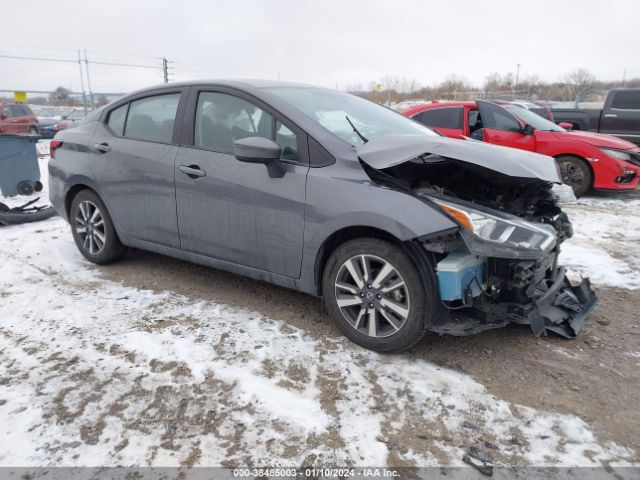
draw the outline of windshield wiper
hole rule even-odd
[[[363,143],[367,143],[368,141],[368,139],[360,133],[353,123],[352,122],[346,114],[345,117],[349,124],[350,124],[354,131],[357,135],[363,142]]]

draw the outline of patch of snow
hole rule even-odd
[[[630,192],[623,192],[615,195],[599,194],[593,197],[583,197],[577,203],[563,207],[569,215],[574,227],[574,237],[564,243],[561,248],[560,263],[569,267],[569,275],[572,280],[578,280],[582,277],[590,277],[593,284],[633,289],[640,288],[640,217],[637,213],[640,209],[640,199]]]
[[[363,350],[347,342],[324,341],[259,313],[187,298],[171,292],[152,292],[123,286],[100,278],[100,269],[88,263],[76,252],[66,224],[59,218],[35,224],[0,229],[0,240],[4,246],[0,276],[0,369],[0,398],[6,402],[0,406],[0,466],[41,465],[179,465],[192,452],[194,442],[200,442],[197,465],[219,465],[221,461],[243,462],[247,455],[257,463],[299,465],[311,453],[324,464],[387,465],[389,453],[388,439],[412,429],[431,432],[437,438],[423,451],[407,449],[406,458],[421,466],[436,465],[435,447],[454,465],[460,465],[466,436],[476,434],[462,425],[466,421],[476,424],[478,434],[486,434],[507,445],[514,431],[520,432],[523,442],[512,452],[532,465],[593,466],[604,460],[625,465],[633,453],[617,445],[597,442],[588,425],[578,418],[516,406],[495,397],[468,376],[403,356],[384,356]],[[317,440],[332,434],[345,445],[340,449]]]

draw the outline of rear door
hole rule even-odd
[[[153,93],[146,93],[115,106],[105,113],[98,125],[89,148],[93,176],[116,224],[118,233],[136,240],[175,248],[179,248],[175,195],[174,163],[178,147],[182,114],[188,88],[172,90],[165,90]]]
[[[462,139],[464,135],[463,122],[463,107],[459,106],[449,106],[445,107],[431,108],[418,113],[411,118],[437,131],[443,135],[449,137]]]
[[[619,90],[612,93],[613,98],[607,102],[603,111],[600,126],[600,133],[612,134],[635,143],[640,143],[640,90]]]
[[[299,277],[303,242],[306,176],[309,168],[306,134],[263,102],[233,88],[192,88],[183,129],[183,141],[176,159],[176,194],[181,246],[185,250],[265,271],[295,278]],[[283,148],[282,163],[286,171],[282,178],[272,178],[264,165],[239,162],[233,155],[233,141],[250,136],[260,136],[273,139]]]
[[[522,133],[522,125],[518,119],[498,105],[491,102],[477,101],[479,112],[479,116],[484,130],[482,139],[488,143],[531,151],[536,151],[536,142],[535,135],[526,135]],[[470,111],[470,115],[474,111]]]

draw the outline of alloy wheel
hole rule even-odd
[[[560,161],[559,164],[560,171],[563,183],[570,186],[575,189],[581,185],[585,180],[584,172],[578,166],[571,162],[565,161]]]
[[[364,254],[352,257],[343,263],[336,277],[335,284],[335,293],[336,301],[341,313],[351,326],[361,333],[373,337],[384,337],[392,335],[400,330],[408,319],[410,308],[410,299],[407,285],[397,269],[389,262],[377,256]]]
[[[103,217],[98,207],[91,201],[86,200],[81,202],[78,206],[75,217],[75,229],[83,248],[92,255],[96,255],[102,252],[105,246],[106,240],[106,231]]]

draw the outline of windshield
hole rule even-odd
[[[567,131],[550,121],[529,110],[516,105],[502,105],[502,107],[521,120],[539,130],[548,131],[563,132]]]
[[[300,111],[343,140],[354,146],[365,143],[354,130],[354,126],[364,138],[369,140],[389,134],[422,134],[434,136],[439,136],[434,131],[402,115],[375,103],[348,93],[333,90],[316,88],[286,87],[268,88],[269,92],[279,97]]]

